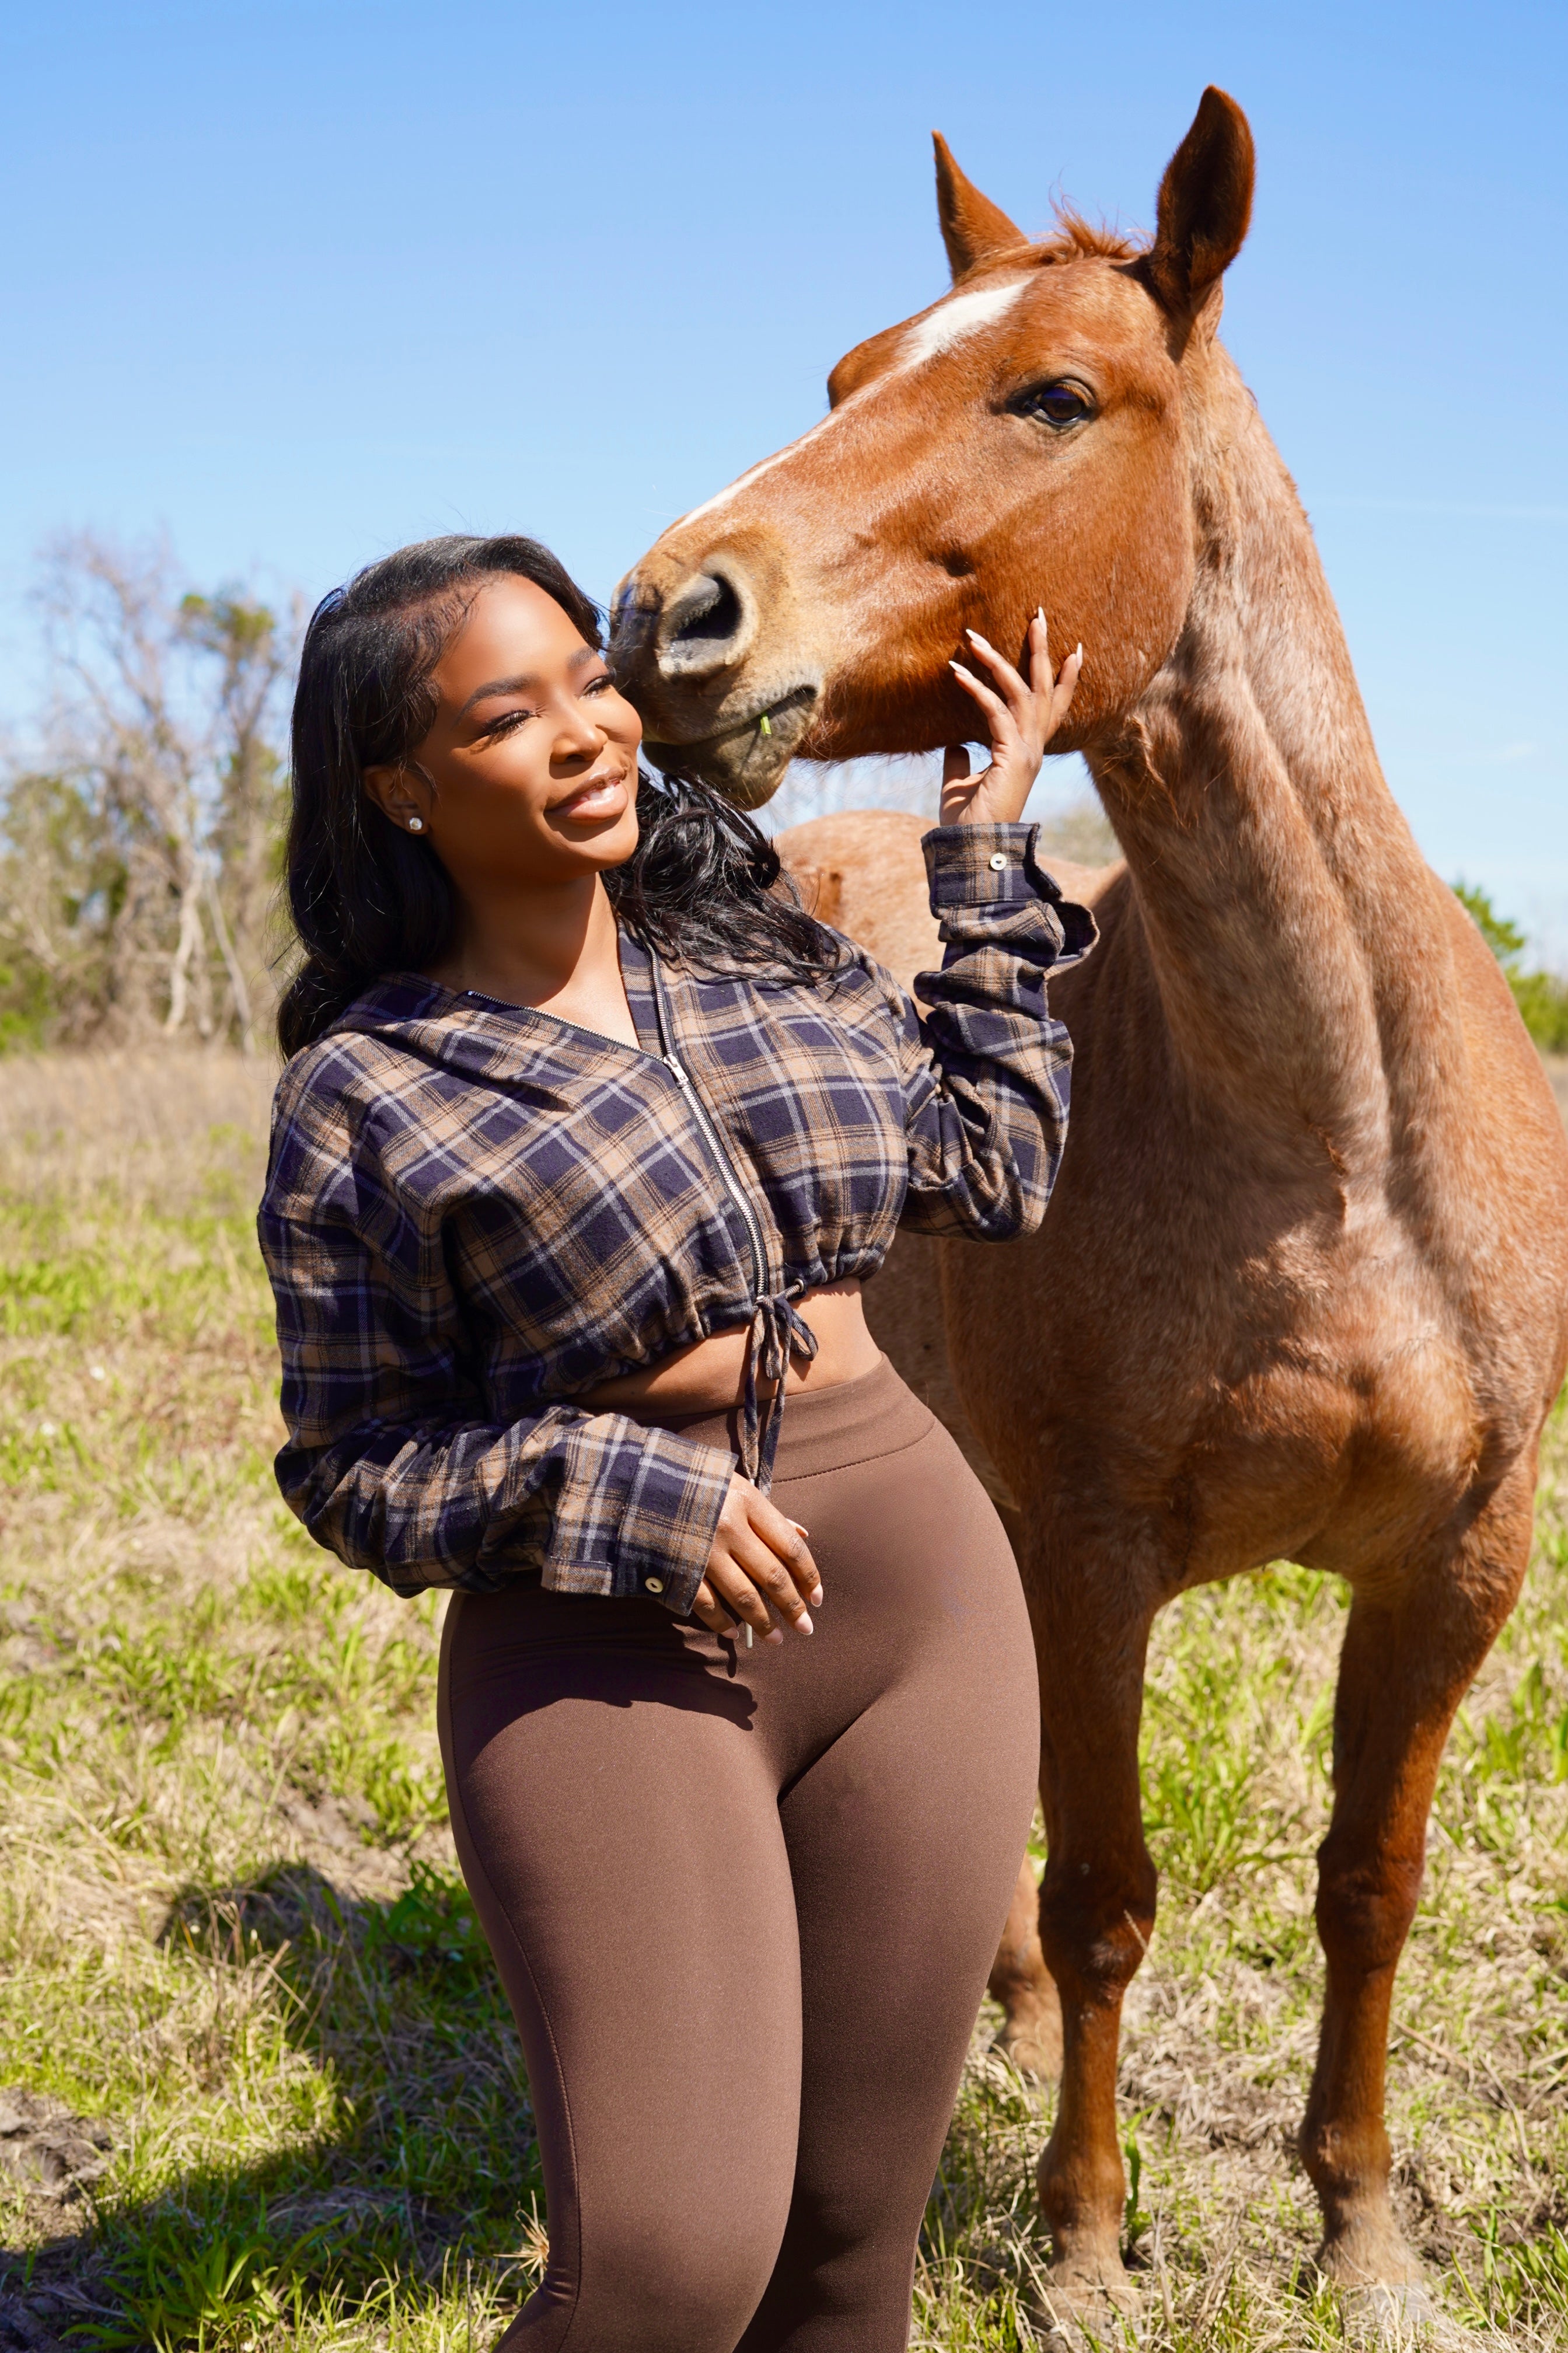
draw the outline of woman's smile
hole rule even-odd
[[[628,786],[626,769],[621,766],[581,781],[558,801],[549,805],[551,815],[574,822],[621,817],[628,804]]]

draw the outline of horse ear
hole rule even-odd
[[[1155,239],[1146,258],[1147,273],[1163,305],[1173,313],[1194,315],[1241,248],[1249,224],[1255,176],[1255,148],[1247,117],[1229,96],[1212,85],[1205,90],[1191,128],[1166,169],[1159,193]]]
[[[954,282],[994,253],[1026,243],[1023,234],[1003,212],[974,187],[958,167],[941,132],[933,132],[939,218]]]

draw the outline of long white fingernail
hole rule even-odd
[[[1043,606],[1037,607],[1037,618],[1043,623],[1047,620]]]
[[[804,1609],[798,1616],[795,1621],[798,1630],[806,1635],[810,1635],[815,1631],[813,1620]]]
[[[824,1590],[819,1584],[812,1591],[809,1598],[813,1607],[821,1607],[824,1599]]]
[[[792,1520],[790,1524],[804,1536],[809,1536],[809,1530],[804,1524]]]
[[[770,1630],[764,1638],[765,1641],[770,1644],[782,1644],[784,1638],[782,1630],[775,1627]]]

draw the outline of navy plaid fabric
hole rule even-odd
[[[483,1591],[524,1572],[563,1592],[655,1593],[674,1612],[689,1610],[735,1464],[731,1454],[572,1400],[596,1384],[753,1316],[754,1280],[746,1229],[659,1046],[647,949],[623,933],[623,968],[640,1050],[532,1009],[447,991],[413,974],[384,978],[284,1070],[258,1231],[277,1300],[288,1441],[276,1462],[282,1493],[320,1543],[407,1595],[434,1585]],[[1038,1227],[1066,1136],[1070,1046],[1046,1007],[1046,974],[1088,952],[1095,928],[1037,864],[1032,827],[935,828],[924,840],[932,899],[945,943],[943,968],[917,981],[923,1018],[888,973],[849,944],[839,971],[810,985],[662,965],[672,1045],[718,1125],[766,1245],[768,1293],[790,1295],[877,1271],[900,1223],[937,1234],[1010,1240]]]

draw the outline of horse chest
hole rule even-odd
[[[1121,1529],[1117,1549],[1143,1554],[1156,1580],[1171,1588],[1221,1578],[1276,1556],[1296,1557],[1360,1578],[1409,1554],[1424,1531],[1447,1518],[1473,1482],[1487,1442],[1488,1367],[1472,1362],[1450,1298],[1399,1224],[1375,1208],[1342,1220],[1279,1219],[1239,1250],[1213,1238],[1206,1252],[1191,1229],[1178,1283],[1156,1257],[1125,1251],[1113,1273],[1052,1250],[961,1253],[948,1296],[956,1368],[977,1430],[1023,1506],[1048,1501],[1056,1525]],[[1015,1317],[1029,1274],[1038,1277],[1040,1347],[998,1353],[992,1339],[1002,1312]]]
[[[1190,1490],[1194,1536],[1188,1576],[1195,1582],[1283,1553],[1361,1580],[1410,1557],[1425,1532],[1445,1523],[1473,1484],[1489,1440],[1488,1382],[1452,1303],[1432,1269],[1394,1221],[1375,1213],[1333,1236],[1294,1235],[1258,1266],[1240,1268],[1228,1352],[1222,1347],[1173,1479]]]

